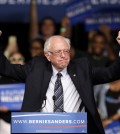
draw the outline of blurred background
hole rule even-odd
[[[90,60],[91,64],[95,67],[106,67],[112,64],[118,56],[119,47],[116,41],[117,34],[120,29],[120,0],[0,0],[0,30],[2,30],[2,36],[0,39],[0,46],[4,53],[4,54],[12,64],[24,64],[28,61],[35,56],[44,56],[43,51],[44,43],[46,39],[53,35],[60,35],[69,38],[71,41],[71,52],[70,50],[71,59],[74,59],[82,57],[86,57]],[[94,91],[96,102],[106,133],[107,134],[120,134],[120,80],[102,85],[98,85],[94,87]],[[11,111],[19,111],[20,109],[24,93],[24,83],[20,83],[5,77],[0,76],[0,134],[10,134],[10,120]]]

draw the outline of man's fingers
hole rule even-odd
[[[0,29],[0,37],[2,35],[2,31]]]
[[[120,37],[117,37],[116,40],[120,40]]]
[[[116,39],[119,45],[120,45],[120,32],[119,30],[118,35]]]

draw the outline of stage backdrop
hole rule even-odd
[[[30,6],[30,1],[32,0],[0,0],[0,22],[29,22]],[[40,21],[43,17],[48,16],[52,16],[57,22],[61,20],[61,19],[65,14],[65,4],[69,1],[67,0],[36,0],[37,2],[38,16]]]

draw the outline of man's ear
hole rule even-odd
[[[50,54],[48,52],[44,52],[44,54],[48,61],[50,61]]]

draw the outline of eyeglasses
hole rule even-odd
[[[69,55],[70,51],[71,50],[66,49],[68,50],[60,50],[52,52],[53,51],[47,51],[50,53],[54,55],[55,56],[61,56],[62,52],[66,55]]]
[[[10,58],[10,61],[13,62],[24,62],[24,58],[20,57],[22,58],[15,59],[17,58]]]

